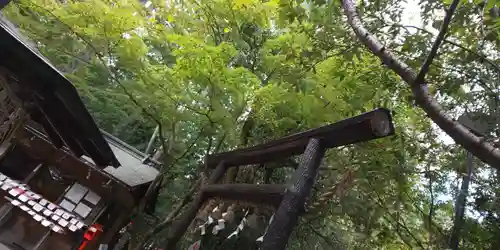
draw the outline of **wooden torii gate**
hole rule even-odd
[[[309,197],[316,178],[321,161],[324,156],[326,149],[347,145],[389,136],[394,134],[394,128],[390,111],[382,108],[325,126],[289,136],[263,144],[252,147],[206,156],[205,168],[214,169],[207,183],[201,190],[185,213],[172,226],[167,238],[166,250],[175,249],[176,244],[184,234],[204,202],[211,198],[218,197],[223,199],[242,200],[263,204],[274,205],[277,209],[267,231],[261,246],[261,250],[280,250],[285,249],[289,236],[297,224],[299,216],[305,213],[306,202]],[[229,168],[244,165],[261,164],[278,160],[300,154],[302,154],[301,162],[295,172],[289,185],[265,184],[216,184],[223,176]]]

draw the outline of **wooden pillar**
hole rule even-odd
[[[187,229],[203,204],[205,200],[203,192],[200,191],[185,213],[181,217],[176,223],[174,223],[167,237],[167,242],[164,250],[173,250],[178,242],[184,234]],[[207,185],[211,185],[217,183],[222,177],[225,173],[227,169],[224,163],[225,162],[221,162],[213,172],[210,177],[208,181]]]
[[[309,142],[301,159],[299,167],[295,172],[293,176],[293,182],[288,188],[282,202],[276,212],[264,238],[261,250],[282,250],[284,249],[293,230],[298,222],[299,215],[304,211],[306,199],[310,194],[317,175],[320,164],[325,152],[325,148],[321,144],[321,140],[312,138]]]

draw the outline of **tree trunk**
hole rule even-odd
[[[467,174],[463,176],[461,186],[460,192],[457,197],[455,205],[455,219],[452,233],[450,241],[450,248],[453,250],[458,250],[459,248],[460,236],[460,232],[463,224],[463,220],[468,192],[469,185],[471,178],[473,166],[473,156],[471,152],[467,152]]]
[[[418,73],[394,55],[387,50],[383,44],[364,27],[357,12],[355,4],[353,0],[342,0],[342,4],[349,23],[358,38],[372,53],[380,58],[383,62],[386,65],[396,73],[406,82],[410,85],[417,103],[434,122],[457,143],[464,147],[468,151],[486,163],[497,169],[500,169],[500,150],[496,148],[490,143],[475,135],[467,128],[459,123],[447,114],[429,92],[426,83],[416,81]],[[449,11],[446,16],[451,18]]]

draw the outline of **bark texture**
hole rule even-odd
[[[276,212],[264,238],[261,250],[281,250],[285,249],[289,238],[298,221],[299,216],[303,213],[306,199],[310,194],[317,175],[320,164],[325,152],[325,148],[321,144],[320,140],[316,139],[310,139],[302,158],[299,168],[295,171],[292,184],[288,189],[281,204]]]
[[[474,155],[486,163],[497,169],[500,169],[500,150],[482,138],[475,135],[464,126],[459,123],[445,112],[438,102],[432,96],[429,92],[426,85],[425,78],[426,67],[422,67],[421,73],[417,81],[418,73],[386,49],[382,43],[365,28],[357,12],[355,4],[353,0],[342,0],[342,5],[349,24],[353,29],[357,37],[372,53],[380,58],[383,62],[386,65],[400,76],[403,80],[409,84],[415,97],[417,103],[438,126],[459,144]],[[455,0],[449,8],[437,39],[434,43],[432,52],[439,46],[445,34],[455,8],[459,1]],[[431,53],[425,61],[424,66],[431,63],[435,54]]]

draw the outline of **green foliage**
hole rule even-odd
[[[243,0],[169,1],[152,1],[149,7],[132,0],[110,1],[100,0],[78,1],[23,0],[13,2],[4,13],[36,42],[41,52],[74,83],[99,126],[142,150],[159,122],[167,145],[165,183],[158,206],[158,217],[164,217],[181,200],[198,174],[205,154],[235,149],[246,143],[251,145],[330,123],[380,106],[393,110],[397,136],[329,151],[324,161],[327,170],[321,172],[315,195],[335,184],[345,171],[355,172],[355,182],[342,198],[331,200],[320,214],[302,222],[291,239],[290,249],[383,249],[446,248],[453,221],[453,200],[458,186],[453,180],[462,173],[465,156],[456,146],[444,144],[440,135],[421,111],[413,106],[412,94],[402,81],[370,54],[361,48],[346,25],[338,1]],[[450,33],[428,75],[437,84],[429,87],[455,117],[465,110],[484,113],[486,117],[500,117],[499,101],[500,73],[498,3],[490,1],[463,1],[450,28]],[[434,33],[429,25],[440,21],[433,12],[449,3],[441,0],[421,1],[423,30],[402,23],[404,1],[378,0],[374,1],[358,1],[361,14],[368,27],[381,37],[386,45],[409,64],[418,68],[428,52]],[[462,249],[499,249],[498,173],[489,171],[477,162],[475,190],[471,192],[467,209],[472,212],[467,217],[462,236]],[[290,170],[279,170],[270,178],[274,182],[284,182],[290,175]],[[492,125],[487,139],[494,140],[500,136],[500,127]],[[183,244],[189,245],[198,237],[188,234]],[[238,244],[248,246],[253,239],[242,238]],[[163,231],[155,239],[162,240]],[[490,124],[500,124],[497,118]],[[254,175],[262,179],[263,172]]]

